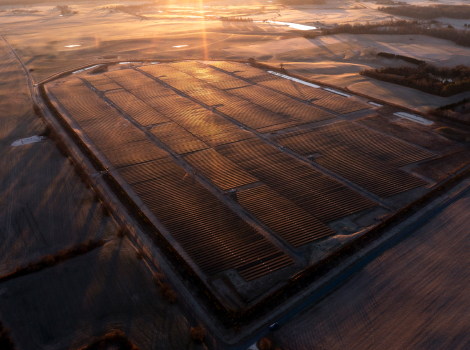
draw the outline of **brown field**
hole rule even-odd
[[[13,338],[19,349],[77,349],[88,344],[93,336],[102,335],[111,329],[122,329],[139,349],[190,349],[192,345],[189,335],[190,325],[178,309],[178,305],[171,305],[161,297],[153,278],[144,261],[136,259],[134,247],[125,239],[113,239],[103,247],[87,254],[34,274],[4,283],[0,286],[2,302],[0,308],[0,317],[11,328]]]
[[[470,198],[468,194],[446,208],[408,238],[390,249],[374,260],[316,306],[307,310],[281,327],[274,337],[284,348],[303,350],[315,348],[336,349],[461,349],[468,347],[470,331],[467,316],[470,306],[466,291],[470,282],[466,251],[470,232],[468,225]]]
[[[0,275],[9,274],[19,267],[75,246],[90,239],[104,239],[107,243],[104,247],[41,271],[0,284],[0,319],[8,329],[17,349],[77,349],[88,344],[94,336],[101,336],[109,330],[122,329],[140,349],[195,349],[189,337],[190,325],[178,305],[170,305],[160,294],[159,288],[152,279],[154,271],[150,271],[145,262],[136,258],[136,251],[126,238],[118,238],[119,226],[113,218],[107,215],[96,195],[81,179],[69,157],[65,156],[52,139],[46,138],[39,142],[12,147],[14,141],[42,134],[47,131],[44,123],[34,112],[25,74],[20,64],[3,40],[0,45],[0,152],[2,163],[0,170],[0,252]]]

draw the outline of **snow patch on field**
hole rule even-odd
[[[411,114],[403,112],[398,112],[393,114],[402,118],[405,118],[418,123],[425,125],[431,125],[435,123],[431,121],[423,118],[416,115]]]
[[[301,30],[313,30],[317,29],[317,27],[300,24],[287,22],[268,21],[266,22],[269,23],[279,25],[285,25],[289,27],[290,28]]]
[[[96,65],[89,67],[75,71],[72,73],[75,74],[85,71],[101,66],[99,65]]]
[[[42,136],[38,136],[36,135],[34,136],[22,139],[15,141],[10,145],[13,147],[15,147],[29,144],[34,143],[40,142],[46,139],[46,137]]]
[[[324,88],[324,90],[340,95],[345,97],[349,97],[348,98],[352,96],[349,95],[344,93],[328,88]]]
[[[302,80],[298,79],[282,74],[273,71],[269,71],[267,72],[281,77],[289,80],[303,84],[314,88],[320,88],[320,86],[310,83],[306,82]]]

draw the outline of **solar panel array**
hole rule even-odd
[[[147,73],[200,102],[206,105],[216,107],[219,112],[243,124],[260,132],[264,133],[299,125],[334,118],[334,116],[317,108],[261,86],[252,85],[246,81],[199,62],[192,61],[143,67],[139,70]],[[240,77],[247,78],[251,76],[263,76],[263,81],[271,79],[279,80],[279,77],[249,66],[238,64],[239,69],[243,71],[243,75],[241,71],[235,74],[242,74]]]
[[[183,128],[175,123],[171,122],[154,126],[150,131],[159,139],[169,147],[177,154],[183,154],[193,152],[199,150],[208,148],[208,146],[203,142]]]
[[[226,89],[232,89],[252,85],[246,81],[227,74],[223,74],[218,70],[208,65],[202,63],[196,62],[179,62],[177,63],[172,63],[170,66],[175,68],[204,82],[210,83],[213,86],[219,89],[225,90]]]
[[[216,147],[217,151],[234,163],[278,193],[308,213],[325,223],[329,222],[359,211],[375,206],[375,203],[367,199],[338,182],[314,169],[308,165],[280,151],[276,148],[258,139],[253,139]]]
[[[268,81],[259,83],[259,85],[267,87],[281,92],[299,99],[306,100],[316,100],[329,97],[333,93],[318,88],[311,87],[297,82],[285,79],[275,79],[277,80]]]
[[[85,78],[85,80],[98,90],[102,91],[102,92],[115,89],[119,89],[122,87],[121,86],[117,84],[111,79],[106,76],[107,75],[100,75],[90,75]]]
[[[315,122],[333,118],[333,116],[326,112],[288,97],[277,92],[272,91],[263,87],[254,85],[254,86],[239,88],[240,89],[231,90],[232,93],[273,112],[288,116],[294,120],[298,120],[299,124],[304,123]]]
[[[311,242],[317,239],[332,235],[334,231],[314,217],[274,191],[267,186],[260,186],[240,192],[237,196],[237,199],[240,204],[257,217],[267,226],[295,247]]]
[[[362,103],[354,101],[349,98],[338,95],[332,93],[331,95],[311,102],[316,105],[336,112],[341,114],[345,114],[350,113],[361,110],[368,109],[369,107]]]
[[[68,112],[95,144],[116,168],[127,166],[138,163],[158,159],[167,156],[166,152],[149,141],[144,133],[123,117],[113,108],[106,103],[97,95],[83,84],[80,80],[76,79],[64,83],[59,86],[54,86],[49,89]]]
[[[132,94],[122,89],[107,92],[105,96],[120,108],[124,112],[129,115],[139,123],[144,126],[162,123],[171,121],[161,113],[156,110],[145,103]]]
[[[195,181],[180,167],[168,159],[164,159],[123,169],[121,173],[134,190],[142,199],[149,209],[154,213],[191,258],[206,275],[212,275],[231,268],[245,271],[242,275],[247,281],[286,266],[293,264],[293,260],[277,248],[227,207],[205,188]],[[268,262],[277,258],[275,266]],[[254,269],[256,274],[246,274]]]
[[[382,197],[388,197],[418,187],[426,185],[426,182],[399,169],[405,165],[432,157],[434,154],[396,139],[351,122],[341,122],[311,130],[306,132],[292,133],[280,136],[276,139],[280,144],[302,155],[321,154],[314,160],[319,164],[337,173],[343,177]]]
[[[195,181],[180,167],[167,158],[169,154],[151,142],[142,131],[131,123],[77,79],[49,88],[61,104],[123,176],[146,204],[175,238],[192,260],[209,276],[230,268],[240,269],[240,273],[247,281],[293,264],[293,260],[277,248],[221,202],[211,193]],[[151,131],[177,153],[186,153],[209,147],[207,145],[175,122],[166,122],[162,119],[160,123],[152,126]],[[201,121],[186,114],[173,116],[174,118],[200,134],[212,139],[215,144],[221,143],[209,130],[220,130],[220,119],[225,126],[225,120],[209,111],[199,109],[206,126],[201,125]],[[135,96],[124,90],[117,90],[106,95],[128,114],[139,120],[155,116],[154,110],[137,101]],[[133,85],[132,80],[115,78],[134,92],[142,90],[141,86]],[[247,131],[239,130],[238,133],[245,135]],[[158,118],[166,118],[161,114],[156,114]],[[228,132],[227,137],[233,137]]]
[[[253,183],[260,181],[255,177],[251,175],[213,149],[208,149],[202,151],[193,153],[189,155],[185,156],[185,158],[190,164],[207,177],[222,190],[226,190]]]
[[[83,79],[105,95],[97,94],[79,79],[70,79],[58,86],[50,85],[49,89],[78,124],[121,174],[199,268],[209,276],[228,269],[236,269],[243,278],[251,280],[293,264],[293,260],[270,242],[177,164],[170,159],[168,152],[157,146],[156,138],[166,145],[175,158],[182,159],[210,181],[213,191],[225,191],[237,187],[236,202],[272,232],[295,248],[335,233],[325,224],[343,217],[373,207],[375,203],[311,166],[285,153],[243,128],[237,126],[237,122],[262,133],[329,119],[335,116],[307,103],[325,100],[338,101],[337,96],[325,91],[289,81],[250,66],[233,62],[186,62],[152,65],[88,76]],[[335,148],[334,133],[327,132],[309,139],[305,134],[290,134],[278,140],[301,154],[320,143],[326,148]],[[329,106],[339,112],[353,109],[348,101]],[[351,144],[357,137],[361,146],[365,134],[352,131]],[[393,168],[401,164],[393,157],[389,165]],[[403,150],[394,144],[397,153]],[[360,154],[364,160],[370,154]],[[377,145],[383,140],[374,140]]]
[[[346,114],[370,108],[367,104],[358,102],[343,96],[317,88],[312,87],[298,82],[282,78],[276,75],[268,73],[262,70],[254,68],[249,65],[231,62],[210,62],[209,65],[216,67],[243,79],[246,79],[257,84],[256,88],[265,87],[305,101],[310,101],[315,105],[325,108],[340,114]],[[298,114],[308,115],[308,109],[298,109],[298,106],[296,110]],[[270,102],[266,102],[266,106],[273,106]],[[255,90],[252,85],[251,90]],[[264,94],[268,94],[265,90]]]
[[[131,69],[122,71],[122,76],[113,72],[108,74],[111,78],[124,87],[127,91],[116,90],[106,94],[107,97],[142,125],[147,125],[173,121],[172,125],[163,126],[155,125],[152,130],[153,134],[169,135],[165,130],[178,130],[170,139],[165,136],[164,143],[171,142],[170,148],[177,147],[179,153],[186,151],[190,152],[200,149],[207,148],[203,144],[214,146],[226,143],[242,140],[253,137],[250,133],[237,127],[222,117],[204,108],[199,104],[186,98],[143,74]],[[167,65],[144,66],[142,70],[158,76],[162,74],[168,75],[173,74],[177,75],[181,72]],[[181,80],[169,79],[168,83],[179,86],[176,82]],[[187,82],[183,84],[190,89],[197,89]],[[187,147],[181,146],[189,140],[192,144]],[[193,79],[190,75],[186,78]],[[182,138],[178,141],[178,136]]]

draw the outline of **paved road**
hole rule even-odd
[[[468,316],[470,312],[470,191],[451,204],[409,237],[375,259],[338,289],[314,307],[295,317],[274,334],[275,338],[288,350],[316,349],[470,349],[470,324]]]

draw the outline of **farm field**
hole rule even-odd
[[[122,329],[139,349],[203,349],[203,345],[196,348],[189,337],[190,325],[179,309],[178,305],[171,305],[160,296],[159,288],[152,279],[152,274],[143,260],[136,259],[136,251],[126,238],[122,239],[117,238],[110,241],[102,247],[80,257],[75,258],[56,266],[28,276],[18,278],[1,285],[1,299],[8,302],[1,302],[0,313],[1,320],[10,327],[13,338],[19,349],[42,349],[46,348],[65,349],[78,349],[89,344],[93,336],[102,335],[112,329]]]
[[[212,2],[203,6],[196,4],[157,6],[135,14],[109,10],[116,3],[103,1],[95,4],[80,1],[70,6],[79,13],[69,17],[60,17],[60,12],[52,5],[43,4],[34,5],[26,10],[38,12],[13,14],[10,6],[5,6],[6,12],[0,12],[0,29],[21,56],[37,82],[59,72],[93,62],[100,63],[111,60],[155,59],[174,59],[179,57],[186,59],[246,59],[253,57],[260,61],[276,65],[283,64],[288,71],[339,86],[347,87],[351,90],[422,111],[457,101],[470,95],[452,97],[447,99],[438,98],[422,92],[376,81],[357,74],[363,69],[378,68],[382,66],[395,66],[403,63],[377,57],[377,53],[382,51],[410,56],[438,65],[466,64],[469,50],[444,40],[414,35],[355,35],[345,34],[306,39],[302,37],[305,32],[273,22],[294,23],[320,28],[327,28],[338,24],[381,21],[389,18],[387,14],[377,10],[378,5],[370,3],[346,3],[332,0],[325,5],[279,7],[265,3],[237,1],[228,3],[223,1]],[[251,18],[256,22],[226,22],[199,18],[195,13],[211,16],[242,16]],[[456,20],[440,19],[445,26],[449,23]],[[133,1],[119,3],[125,7]],[[43,23],[38,29],[37,22]]]
[[[468,226],[470,198],[467,190],[467,194],[450,205],[410,236],[371,262],[348,281],[316,306],[299,315],[280,328],[275,337],[283,346],[298,349],[309,349],[313,347],[333,349],[383,348],[392,349],[417,348],[437,349],[448,348],[465,348],[469,342],[469,326],[465,319],[470,307],[466,291],[469,281],[468,257],[465,252],[469,243],[470,231]]]
[[[152,278],[154,272],[149,270],[144,261],[137,258],[137,251],[128,239],[116,236],[120,227],[113,218],[107,214],[93,191],[81,181],[69,159],[51,138],[45,136],[37,142],[12,147],[17,141],[43,134],[47,131],[45,124],[34,112],[25,74],[19,62],[5,43],[0,41],[0,156],[1,160],[0,181],[0,275],[4,276],[45,256],[52,256],[89,240],[105,240],[106,246],[42,271],[0,283],[0,320],[9,330],[17,349],[76,349],[87,345],[94,336],[100,337],[110,330],[122,329],[140,349],[202,349],[191,342],[189,335],[190,324],[178,305],[169,304],[161,295],[159,288]]]
[[[0,105],[1,121],[0,128],[1,158],[4,163],[0,169],[1,180],[0,185],[0,235],[2,243],[0,247],[1,254],[0,265],[1,275],[11,272],[19,265],[24,265],[41,257],[90,239],[106,239],[117,231],[116,222],[103,214],[100,203],[94,199],[94,193],[80,181],[67,157],[61,154],[51,139],[45,139],[41,142],[15,147],[10,146],[17,140],[44,133],[46,129],[43,123],[34,113],[25,76],[20,64],[7,46],[1,41],[0,46],[0,72],[2,79],[0,86]]]

